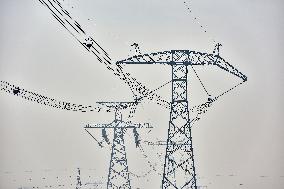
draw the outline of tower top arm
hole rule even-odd
[[[101,101],[99,102],[95,102],[98,104],[102,106],[106,107],[110,109],[119,110],[126,109],[133,106],[137,106],[140,102],[136,101],[126,102],[105,102]]]
[[[117,128],[143,128],[150,129],[154,127],[149,124],[150,123],[136,123],[126,122],[119,120],[114,120],[114,121],[108,124],[88,124],[83,128],[88,129],[92,129],[96,128],[97,129],[101,129],[106,128],[104,129]]]
[[[244,81],[248,80],[246,76],[230,64],[217,54],[211,54],[194,51],[186,50],[172,50],[170,51],[156,52],[154,53],[139,55],[134,56],[117,62],[116,64],[154,64],[177,65],[190,65],[194,66],[199,65],[215,65],[224,70],[240,78]]]

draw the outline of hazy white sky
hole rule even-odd
[[[89,0],[81,1],[70,0],[65,2],[66,7],[89,33],[106,49],[114,60],[123,59],[130,55],[130,45],[135,42],[139,44],[143,53],[175,49],[186,49],[212,53],[215,41],[222,43],[221,56],[248,76],[248,82],[217,102],[193,129],[193,142],[197,172],[200,177],[197,184],[213,189],[256,188],[268,188],[281,189],[284,185],[284,171],[283,82],[284,76],[283,55],[284,3],[280,0],[214,0],[187,1],[192,13],[187,10],[183,2],[178,0],[134,0],[110,1]],[[51,15],[48,10],[35,0],[0,0],[0,80],[4,80],[41,94],[62,100],[93,105],[96,101],[109,100],[131,100],[130,90],[81,46]],[[78,167],[95,169],[94,177],[106,179],[110,155],[109,149],[102,149],[84,132],[83,127],[86,123],[107,123],[113,118],[113,114],[67,112],[43,106],[0,92],[0,188],[14,188],[24,185],[29,186],[42,184],[42,180],[36,179],[31,183],[26,178],[31,177],[35,178],[38,174],[27,175],[26,169],[42,173],[44,169],[58,170],[67,169],[73,171]],[[155,128],[151,134],[147,135],[141,131],[146,140],[165,139],[168,126],[169,111],[148,102],[139,107],[135,121],[140,122],[150,122]],[[158,66],[150,67],[132,66],[127,69],[152,89],[170,79],[170,68]],[[207,69],[199,69],[200,74],[209,90],[214,94],[239,82],[224,73]],[[139,151],[135,148],[131,131],[127,140],[130,171],[140,174],[150,169]],[[152,173],[145,178],[132,180],[133,188],[159,188],[162,176]],[[189,91],[192,105],[206,98],[197,81],[193,78]],[[158,171],[162,170],[159,159],[155,152],[164,152],[163,147],[152,149],[146,146],[146,152],[150,154],[151,161],[157,164]],[[170,88],[166,87],[158,93],[169,99]]]

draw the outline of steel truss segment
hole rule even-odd
[[[139,136],[136,130],[136,128],[153,128],[148,124],[150,123],[141,123],[123,122],[125,121],[115,119],[112,123],[108,124],[95,124],[91,125],[89,124],[85,127],[86,131],[88,129],[112,129],[114,130],[114,134],[112,146],[112,150],[108,176],[107,189],[122,189],[120,188],[131,189],[127,160],[125,143],[124,138],[125,133],[128,128],[133,129],[133,132],[137,147],[139,144]]]
[[[246,81],[247,77],[241,72],[218,55],[187,50],[173,50],[169,51],[157,52],[154,53],[139,55],[134,56],[117,62],[116,64],[155,64],[178,65],[194,65],[192,66],[201,65],[214,65],[240,78],[244,81]]]
[[[176,65],[172,67],[173,71],[173,78],[171,79],[176,80],[186,81],[187,80],[187,76],[186,78],[188,72],[187,67],[184,65]]]
[[[107,188],[108,189],[128,188],[131,189],[127,160],[125,148],[124,137],[124,129],[126,128],[119,128],[115,128],[114,131],[114,135],[112,149],[111,158],[108,177]]]
[[[95,129],[108,128],[106,129],[115,128],[145,128],[150,129],[154,127],[152,126],[148,123],[134,123],[126,122],[118,120],[115,120],[109,124],[88,124],[83,128],[88,129]]]
[[[129,107],[136,106],[141,102],[138,101],[132,101],[128,102],[96,102],[96,103],[109,108],[118,109],[125,109]]]

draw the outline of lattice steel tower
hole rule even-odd
[[[172,50],[162,52],[140,55],[134,56],[130,58],[117,62],[117,64],[166,64],[172,66],[172,96],[170,116],[166,151],[162,184],[162,189],[196,189],[196,177],[193,152],[191,130],[189,114],[189,109],[187,93],[187,84],[188,66],[199,65],[216,65],[222,69],[244,80],[244,81],[248,78],[228,63],[217,54],[209,54],[186,50]]]
[[[136,130],[138,128],[153,128],[147,123],[142,124],[140,123],[136,123],[126,122],[122,120],[122,115],[121,110],[132,106],[136,106],[138,102],[98,102],[99,104],[104,105],[111,109],[114,109],[115,113],[115,117],[114,121],[109,124],[99,124],[89,125],[85,126],[85,130],[94,138],[88,130],[93,128],[100,129],[113,129],[114,133],[112,147],[111,158],[109,168],[107,185],[107,189],[131,189],[129,174],[129,170],[127,162],[126,150],[124,138],[124,135],[127,129],[133,129],[134,136],[137,147],[139,144],[138,134]],[[103,136],[108,143],[109,141],[105,133],[103,132]]]

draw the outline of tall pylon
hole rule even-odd
[[[127,161],[126,148],[125,144],[124,135],[127,129],[133,129],[134,136],[137,147],[139,144],[138,134],[136,130],[138,128],[153,128],[147,123],[142,124],[140,123],[136,124],[131,122],[126,122],[122,120],[122,116],[121,109],[126,109],[127,107],[131,107],[133,104],[138,102],[99,102],[99,104],[108,106],[107,107],[115,110],[115,117],[114,121],[109,124],[97,124],[91,125],[89,124],[84,127],[87,132],[94,138],[88,130],[93,128],[100,129],[113,129],[114,131],[111,156],[109,168],[107,185],[107,189],[131,189],[130,179],[129,174],[129,169]],[[103,136],[107,142],[109,142],[105,133]]]
[[[167,143],[164,166],[164,169],[162,181],[162,189],[197,189],[196,182],[196,175],[192,142],[192,135],[189,114],[188,93],[187,89],[188,85],[187,79],[188,75],[188,66],[205,65],[215,65],[224,70],[242,79],[244,83],[247,79],[247,77],[236,69],[217,54],[209,54],[186,50],[170,50],[172,51],[167,51],[141,55],[137,55],[121,61],[118,61],[117,64],[163,64],[170,65],[172,69],[172,97]],[[210,97],[210,102],[216,100],[220,96],[217,96],[212,99]]]

